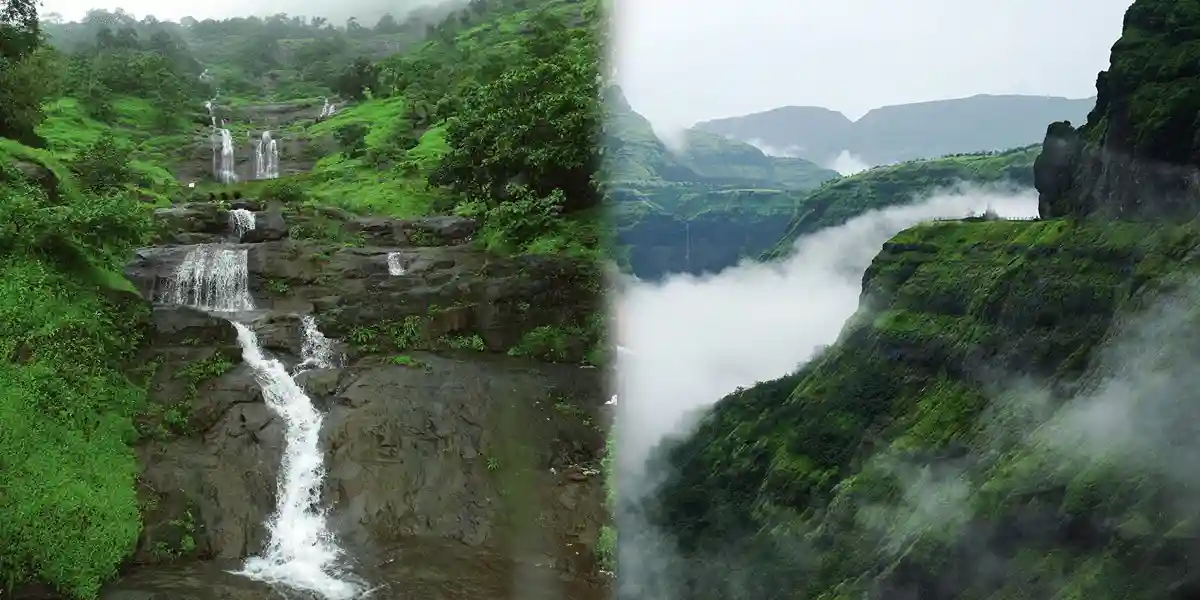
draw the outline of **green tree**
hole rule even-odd
[[[36,145],[38,140],[35,130],[44,117],[41,107],[43,100],[51,87],[53,70],[48,68],[51,56],[44,52],[39,52],[42,38],[38,21],[37,4],[35,0],[6,0],[0,11],[0,107],[0,136],[6,137]]]
[[[359,57],[352,62],[337,78],[333,86],[335,91],[341,96],[358,100],[363,100],[368,92],[374,90],[378,85],[378,75],[375,67],[370,60],[364,57]]]
[[[547,16],[531,24],[520,50],[510,59],[509,68],[493,81],[466,90],[457,102],[457,114],[447,122],[447,140],[451,148],[430,180],[434,185],[444,185],[491,206],[507,200],[510,183],[522,184],[536,198],[547,198],[560,189],[564,213],[596,206],[600,200],[595,179],[599,158],[597,142],[601,120],[598,79],[599,55],[594,31],[566,27]]]
[[[116,190],[135,179],[134,173],[128,164],[128,152],[121,148],[111,133],[105,132],[71,163],[71,168],[76,174],[81,184],[90,192],[103,193]]]

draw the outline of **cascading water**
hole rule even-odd
[[[217,173],[217,179],[222,183],[234,183],[238,180],[234,168],[234,149],[232,136],[229,130],[222,126],[216,130],[216,136],[219,137],[220,144],[219,167]],[[221,125],[225,125],[224,120]]]
[[[236,330],[244,361],[252,368],[268,407],[284,420],[286,441],[277,486],[277,508],[267,525],[270,533],[266,549],[262,555],[248,558],[239,575],[272,584],[309,592],[328,600],[349,600],[363,596],[363,588],[339,568],[342,551],[326,524],[326,513],[319,506],[324,467],[319,435],[323,417],[293,377],[308,370],[333,366],[336,358],[330,342],[319,330],[313,316],[302,316],[303,339],[301,361],[290,375],[282,362],[265,355],[253,330],[235,319],[238,312],[254,310],[254,301],[249,291],[248,250],[219,244],[198,246],[190,251],[174,273],[172,284],[163,301],[225,314]],[[254,216],[248,210],[230,210],[231,227],[238,233],[254,226]]]
[[[230,226],[233,230],[236,239],[240,240],[245,233],[255,229],[256,225],[256,218],[253,212],[246,209],[233,209],[229,211]]]
[[[219,179],[220,175],[220,167],[218,162],[219,150],[217,131],[218,131],[213,100],[207,100],[204,105],[210,117],[210,124],[211,128],[210,137],[210,141],[212,148],[212,168],[213,176]]]
[[[335,107],[329,102],[328,98],[325,98],[321,111],[318,117],[320,119],[331,116],[335,113]]]
[[[255,151],[255,179],[274,179],[279,177],[278,152],[277,140],[273,139],[269,131],[264,131],[256,142]]]
[[[168,302],[214,312],[233,312],[254,310],[254,303],[248,287],[248,250],[211,245],[201,245],[190,251],[176,269],[166,298]]]
[[[349,600],[361,595],[362,589],[355,583],[343,577],[338,567],[342,551],[326,525],[325,512],[318,506],[324,473],[323,454],[318,441],[323,417],[281,361],[264,356],[254,332],[242,323],[234,322],[244,359],[253,369],[268,407],[284,420],[286,441],[278,488],[277,509],[268,525],[270,536],[263,555],[249,558],[240,574],[253,579],[317,593],[328,600]],[[331,366],[332,354],[328,341],[317,329],[312,317],[305,317],[303,359],[297,369],[297,374],[309,369]]]
[[[396,276],[406,275],[407,271],[401,260],[401,254],[398,252],[391,252],[387,254],[387,262],[389,275]]]
[[[302,354],[302,361],[293,369],[293,377],[306,371],[319,368],[330,368],[336,366],[337,359],[331,341],[321,332],[317,326],[315,318],[310,315],[303,315],[302,320],[303,335]]]

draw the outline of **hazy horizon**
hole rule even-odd
[[[614,58],[617,78],[631,106],[661,130],[678,130],[706,120],[749,114],[786,106],[816,106],[838,111],[855,121],[872,108],[986,94],[1048,96],[1081,99],[1095,96],[1095,75],[1107,67],[1111,45],[1119,38],[1124,13],[1133,0],[1098,0],[1085,8],[1065,0],[1023,0],[997,5],[968,5],[950,0],[920,0],[900,5],[880,0],[851,0],[835,4],[801,4],[779,0],[759,0],[753,3],[715,3],[700,9],[681,0],[646,2],[613,0],[615,28]]]
[[[80,21],[89,10],[99,9],[113,11],[121,9],[140,20],[149,15],[163,21],[176,21],[189,16],[198,20],[256,16],[265,17],[280,13],[309,17],[325,17],[338,25],[352,16],[364,21],[363,26],[369,26],[386,12],[398,17],[416,8],[449,3],[445,0],[397,0],[393,2],[377,0],[352,0],[333,3],[309,2],[298,2],[294,0],[258,0],[252,3],[241,0],[212,0],[197,5],[185,4],[170,4],[152,0],[44,0],[38,14],[43,18],[53,13],[61,15],[64,21]]]
[[[963,100],[978,96],[1008,96],[1053,98],[1069,100],[1079,100],[1094,99],[1097,94],[1093,93],[1079,96],[1065,96],[1049,94],[1034,94],[982,93],[951,97],[926,99],[871,107],[862,112],[862,114],[852,115],[834,108],[809,104],[788,104],[744,113],[714,116],[697,121],[697,123],[708,121],[741,117],[786,108],[821,108],[845,115],[849,119],[856,122],[871,111],[901,105],[923,104],[944,101]]]

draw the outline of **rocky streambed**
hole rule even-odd
[[[351,559],[352,571],[373,589],[371,598],[607,598],[609,578],[600,570],[596,546],[607,517],[599,465],[608,424],[604,372],[584,361],[597,341],[587,333],[604,309],[593,267],[548,257],[491,257],[468,245],[475,223],[452,216],[408,221],[357,218],[334,210],[244,201],[195,203],[159,210],[159,245],[139,250],[126,272],[147,302],[164,296],[183,260],[200,244],[224,242],[246,251],[246,279],[257,310],[246,316],[263,349],[292,366],[301,359],[303,315],[312,315],[343,358],[337,367],[308,371],[297,378],[325,418],[321,438],[327,470],[321,499],[330,525]],[[151,310],[141,364],[150,373],[152,409],[139,426],[146,434],[138,449],[144,526],[136,553],[119,580],[101,594],[106,599],[262,598],[270,588],[232,573],[246,556],[261,551],[274,505],[284,439],[283,423],[267,406],[251,368],[242,360],[232,323],[198,309],[160,303]],[[255,229],[232,233],[230,210],[254,214]]]

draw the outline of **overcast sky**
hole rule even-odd
[[[438,4],[438,0],[339,0],[335,2],[324,0],[206,0],[202,2],[172,2],[160,0],[44,0],[40,14],[59,13],[68,21],[81,19],[89,9],[98,8],[113,10],[119,7],[139,18],[150,14],[161,20],[178,20],[185,16],[192,16],[198,19],[256,15],[263,16],[280,13],[310,16],[323,16],[334,18],[339,22],[350,16],[371,16],[370,22],[363,21],[365,25],[373,25],[373,20],[387,11],[398,16],[414,6]]]
[[[1021,93],[1079,98],[1093,96],[1096,72],[1107,67],[1109,50],[1120,34],[1123,15],[1132,0],[1008,0],[1000,3],[975,0],[741,0],[615,0],[617,78],[634,108],[664,130],[687,126],[701,120],[745,114],[787,105],[814,105],[840,110],[853,120],[874,107],[979,94]]]

